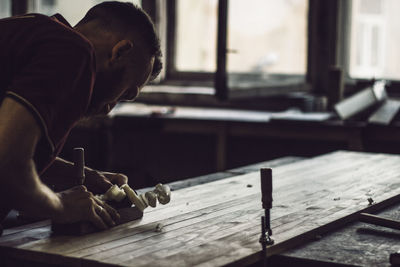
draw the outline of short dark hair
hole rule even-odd
[[[152,73],[149,80],[154,80],[159,74],[162,68],[162,62],[161,60],[162,54],[160,46],[160,41],[157,35],[154,24],[148,14],[143,9],[138,6],[128,2],[107,1],[99,4],[93,7],[87,12],[85,16],[78,24],[83,24],[96,19],[102,21],[107,30],[108,30],[125,34],[133,31],[141,36],[150,55],[155,57]]]

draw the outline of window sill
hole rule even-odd
[[[142,92],[136,101],[140,103],[160,105],[207,107],[228,108],[248,110],[280,111],[295,107],[303,111],[312,111],[314,104],[314,98],[311,94],[307,93],[308,87],[304,84],[295,84],[290,87],[286,85],[281,87],[277,86],[266,89],[266,88],[239,89],[231,91],[230,99],[223,101],[218,100],[214,94],[216,90],[212,87],[204,86],[186,86],[164,85],[150,85],[144,88]]]
[[[219,105],[219,101],[215,98],[215,90],[213,87],[199,86],[191,86],[169,85],[149,85],[144,88],[139,96],[136,100],[136,102],[139,102],[151,104],[174,105],[185,105],[206,106],[210,106]]]
[[[204,95],[215,95],[215,90],[213,87],[199,86],[188,86],[166,85],[150,85],[148,86],[147,86],[143,89],[142,94],[157,94],[155,93],[162,94],[186,94],[191,95],[195,94]]]

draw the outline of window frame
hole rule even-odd
[[[19,15],[27,13],[28,9],[28,1],[30,0],[10,0],[11,2],[11,14],[12,16]]]

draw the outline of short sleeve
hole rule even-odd
[[[89,104],[95,75],[94,58],[92,50],[87,49],[83,46],[57,40],[44,43],[38,43],[36,47],[32,47],[33,52],[27,64],[21,67],[19,72],[16,73],[6,95],[15,99],[27,107],[35,117],[42,129],[43,135],[51,149],[53,153],[59,144],[65,137],[78,120],[84,116]]]

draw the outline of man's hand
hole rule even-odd
[[[77,186],[68,190],[57,193],[57,194],[61,201],[62,205],[62,209],[53,216],[52,220],[57,223],[71,223],[81,221],[91,221],[98,229],[107,229],[107,228],[115,225],[115,221],[119,219],[119,214],[110,206],[94,197],[92,193],[87,191],[86,186]]]
[[[89,168],[85,168],[85,185],[87,186],[88,190],[96,194],[100,194],[104,193],[114,184],[120,186],[128,183],[128,178],[126,175],[118,173],[103,172],[94,170]]]

